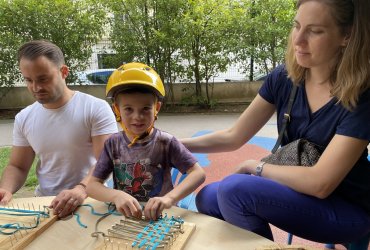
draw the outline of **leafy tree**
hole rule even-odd
[[[253,81],[254,71],[258,67],[266,73],[284,61],[284,56],[288,35],[292,26],[294,11],[294,1],[290,0],[240,0],[240,7],[246,12],[240,17],[238,28],[240,32],[240,39],[238,45],[234,47],[236,56],[238,61],[242,62],[245,68],[245,72],[249,72],[249,79]]]
[[[188,76],[190,80],[195,81],[195,91],[197,102],[203,102],[201,82],[205,82],[206,92],[205,104],[210,106],[212,97],[209,88],[211,78],[217,76],[217,73],[226,71],[227,67],[230,63],[229,49],[232,41],[236,34],[233,25],[234,6],[233,1],[223,0],[188,0],[189,6],[188,11],[185,15],[183,20],[186,40],[181,51],[182,57],[187,60],[189,65],[188,72]]]
[[[138,61],[143,62],[155,68],[161,77],[165,81],[167,88],[167,98],[173,98],[172,84],[180,76],[183,69],[177,52],[183,38],[181,20],[187,0],[127,0],[125,1],[108,1],[108,5],[113,14],[111,25],[112,29],[111,38],[113,48],[117,53],[115,57],[116,64],[122,64],[123,62]]]
[[[96,44],[103,32],[103,25],[106,19],[106,12],[101,4],[96,0],[82,0],[78,1],[70,0],[0,0],[0,87],[9,87],[13,86],[15,82],[20,81],[20,77],[16,55],[17,55],[17,50],[21,44],[27,41],[37,39],[44,39],[52,41],[60,47],[64,53],[67,65],[70,67],[71,73],[68,82],[74,81],[77,77],[73,73],[86,68],[90,56],[92,52],[92,45]]]
[[[212,78],[220,72],[225,72],[231,61],[241,62],[252,67],[244,71],[249,72],[253,78],[254,63],[267,70],[283,60],[286,37],[291,25],[292,11],[292,1],[276,0],[147,0],[122,0],[106,1],[113,14],[111,25],[112,30],[111,37],[113,48],[117,53],[113,60],[117,66],[124,62],[135,61],[141,61],[153,66],[164,80],[171,99],[171,88],[176,79],[185,79],[189,82],[194,82],[195,100],[198,104],[205,103],[208,107],[211,103],[212,95],[210,89]],[[202,82],[206,83],[206,96],[202,97]]]
[[[111,40],[113,45],[113,49],[117,52],[117,62],[142,61],[154,67],[166,83],[170,99],[171,96],[172,83],[180,79],[186,79],[190,82],[195,81],[196,100],[202,101],[201,81],[206,81],[206,103],[210,103],[211,98],[208,88],[210,79],[221,71],[225,71],[230,61],[227,51],[231,28],[231,16],[230,0],[209,0],[205,1],[197,0],[127,0],[108,3],[113,12]]]

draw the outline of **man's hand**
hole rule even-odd
[[[58,215],[59,219],[67,216],[71,214],[79,205],[83,204],[84,200],[87,198],[87,194],[85,189],[82,185],[78,185],[72,189],[66,190],[64,190],[57,195],[52,202],[50,206],[54,210],[54,214]]]
[[[173,204],[174,206],[174,201],[168,197],[164,196],[165,197],[156,197],[150,198],[145,206],[144,213],[146,219],[155,220],[157,220],[161,214],[164,209],[172,208],[171,207]]]
[[[12,198],[12,193],[2,188],[0,188],[0,205],[1,205],[5,206]]]

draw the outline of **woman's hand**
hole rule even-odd
[[[248,160],[241,163],[235,167],[235,173],[244,174],[255,174],[255,170],[257,166],[260,162],[261,161],[253,160]]]

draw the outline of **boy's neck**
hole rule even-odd
[[[138,140],[136,141],[139,142],[140,142],[145,139],[149,136],[152,135],[153,131],[154,131],[154,127],[153,127],[146,136],[144,136],[143,135],[145,134],[148,132],[144,132],[144,133],[140,135]],[[129,134],[125,132],[125,133],[127,137],[130,141],[131,143],[134,139],[136,137],[131,134]],[[143,138],[140,138],[140,137],[142,137],[142,135],[144,137]]]

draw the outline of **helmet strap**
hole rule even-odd
[[[113,111],[115,115],[116,120],[117,122],[121,122],[121,117],[119,108],[115,102],[112,106],[113,107]]]

